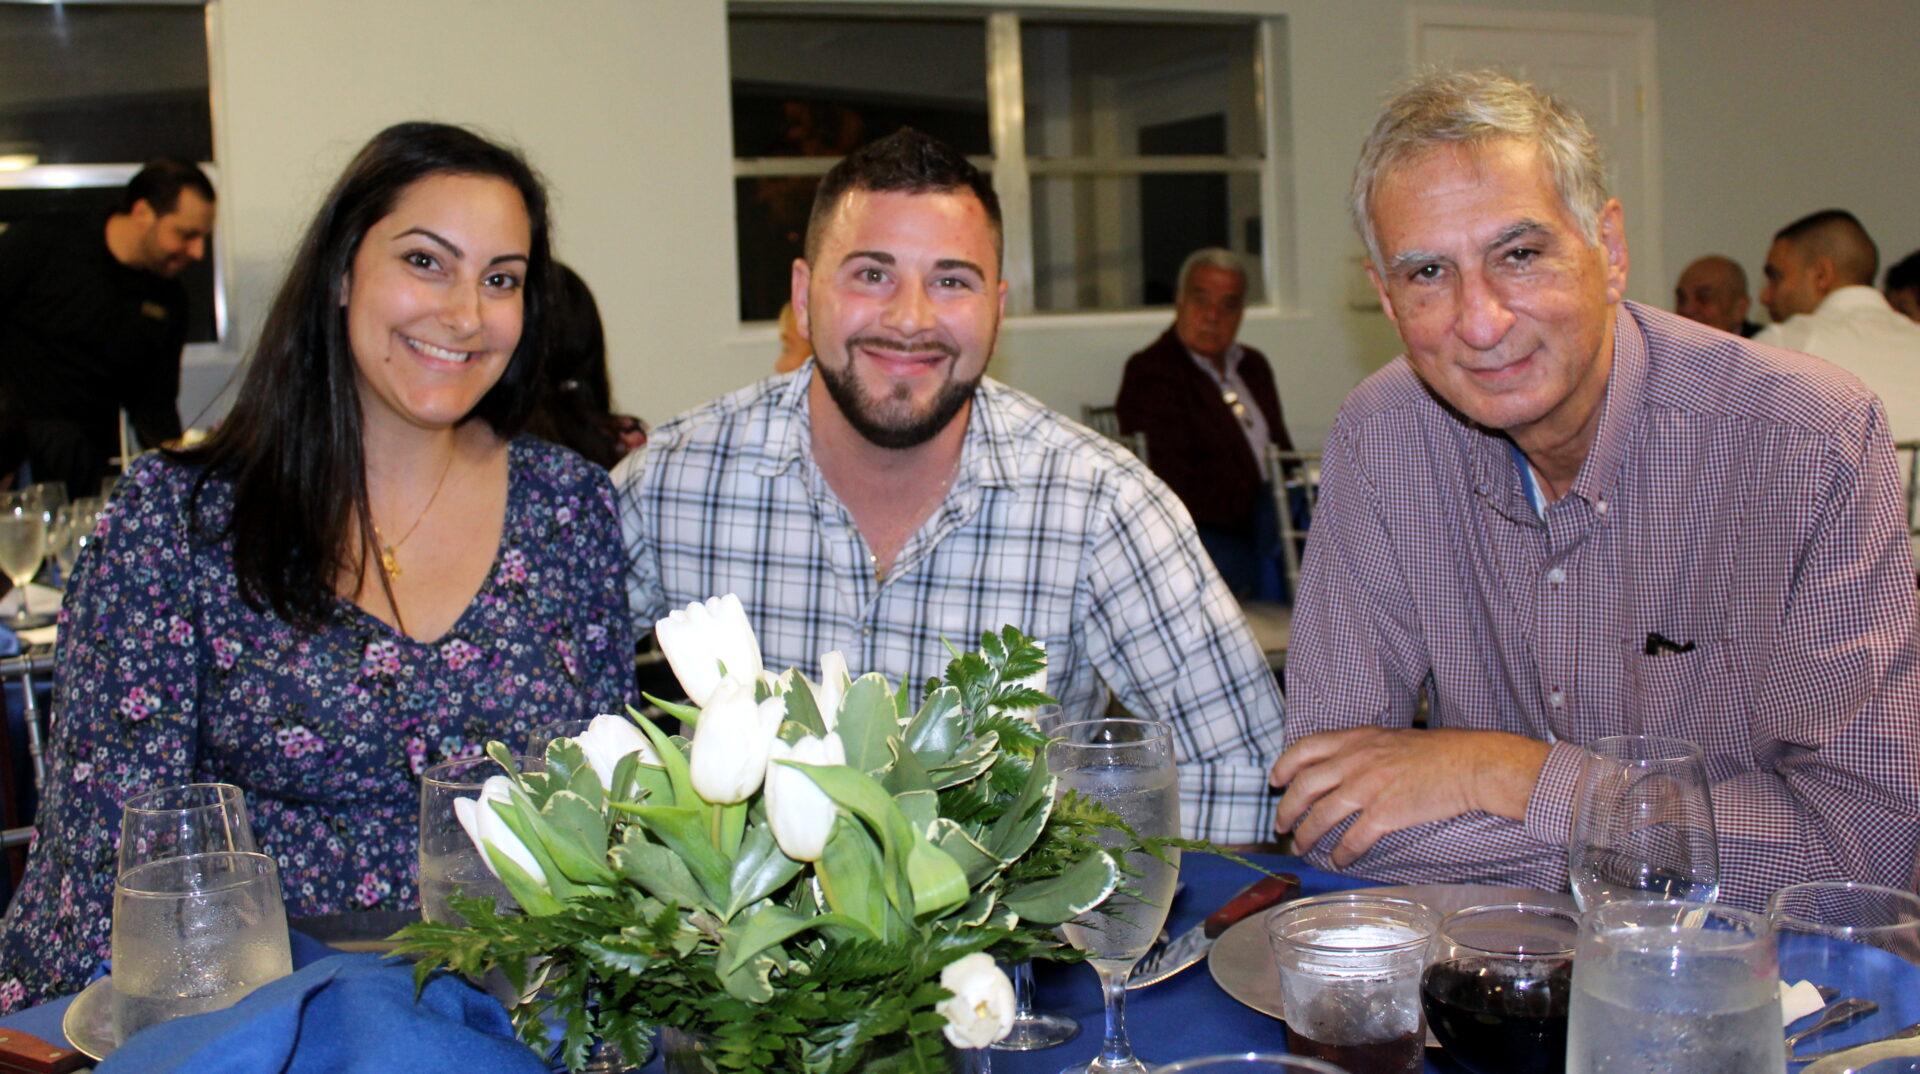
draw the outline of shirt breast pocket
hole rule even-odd
[[[1743,646],[1737,638],[1695,639],[1693,649],[1683,652],[1666,649],[1647,654],[1644,639],[1623,639],[1625,678],[1622,700],[1626,726],[1639,733],[1681,738],[1699,745],[1707,756],[1749,756],[1752,750],[1751,712],[1757,684],[1752,681]]]

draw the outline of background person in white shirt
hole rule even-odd
[[[1859,221],[1845,210],[1829,209],[1804,217],[1776,233],[1764,265],[1767,282],[1760,296],[1775,323],[1754,336],[1755,341],[1815,355],[1850,372],[1883,399],[1891,431],[1895,441],[1920,438],[1920,325],[1897,312],[1871,284],[1878,270],[1877,248]]]

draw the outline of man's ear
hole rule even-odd
[[[811,338],[808,296],[810,285],[810,266],[805,258],[796,258],[792,264],[790,283],[790,301],[796,325],[801,335]]]
[[[1618,199],[1610,199],[1601,212],[1599,222],[1599,238],[1601,247],[1605,255],[1608,287],[1608,299],[1610,303],[1618,303],[1624,299],[1629,263],[1629,258],[1624,221],[1624,210]]]
[[[1383,311],[1397,329],[1397,317],[1394,310],[1392,300],[1371,258],[1365,263],[1366,273],[1380,300]]]
[[[1823,298],[1839,287],[1839,271],[1832,256],[1823,254],[1813,258],[1808,268],[1809,276],[1816,294]]]

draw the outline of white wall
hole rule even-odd
[[[1883,268],[1920,247],[1920,5],[1907,0],[1836,0],[1816,6],[1793,0],[1656,0],[1664,115],[1665,253],[1675,274],[1699,254],[1722,252],[1746,266],[1756,302],[1755,319],[1766,320],[1757,303],[1763,262],[1774,231],[1809,212],[1837,206],[1855,212],[1878,244]]]
[[[764,374],[777,350],[771,330],[736,325],[725,8],[721,0],[561,0],[538,6],[487,0],[215,0],[216,125],[223,186],[221,239],[234,274],[234,320],[242,346],[257,328],[287,253],[321,194],[352,151],[383,124],[414,117],[475,123],[524,147],[555,190],[558,249],[594,286],[607,322],[618,404],[655,422]],[[1920,224],[1907,209],[1916,178],[1913,42],[1920,41],[1920,8],[1901,0],[1842,0],[1817,18],[1787,0],[1516,0],[1479,5],[1657,16],[1664,91],[1666,251],[1675,264],[1703,248],[1723,248],[1757,269],[1767,234],[1798,213],[1834,202],[1856,208],[1892,254],[1920,245]],[[1397,0],[1048,1],[1045,6],[1133,7],[1288,17],[1298,309],[1251,311],[1242,336],[1272,356],[1295,439],[1317,443],[1347,389],[1399,349],[1381,314],[1347,309],[1348,259],[1359,251],[1341,204],[1355,151],[1384,89],[1407,64],[1407,6]],[[1073,414],[1083,402],[1109,401],[1125,358],[1166,326],[1166,314],[1021,318],[1005,327],[994,374]],[[221,369],[190,370],[190,391],[208,391]],[[1730,44],[1714,36],[1727,20],[1743,28]],[[1829,177],[1808,161],[1846,162]]]

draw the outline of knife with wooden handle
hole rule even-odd
[[[57,1047],[38,1037],[18,1030],[0,1028],[0,1074],[68,1074],[85,1066],[90,1062],[84,1054],[76,1050]]]
[[[1145,987],[1168,979],[1204,958],[1219,935],[1241,920],[1295,896],[1299,889],[1299,878],[1293,874],[1284,873],[1265,877],[1244,888],[1201,923],[1178,936],[1137,966],[1125,986],[1130,990]]]

